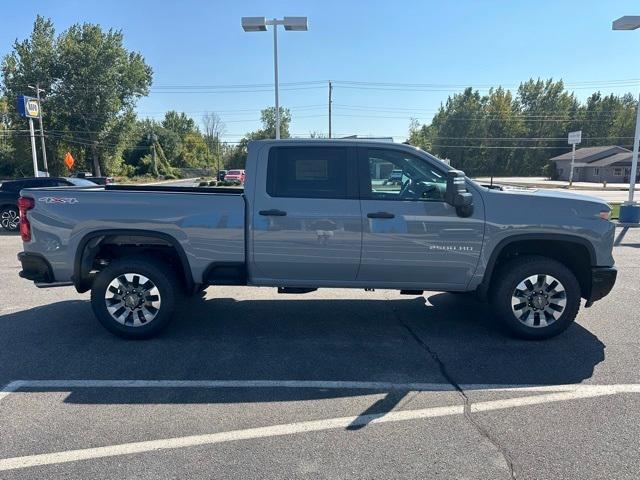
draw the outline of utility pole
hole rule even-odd
[[[216,138],[217,159],[217,167],[216,180],[220,180],[220,160],[221,162],[220,153],[220,139],[218,135]]]
[[[329,94],[328,101],[328,123],[329,121],[328,130],[328,138],[332,138],[332,83],[329,79],[328,85],[329,89],[328,90]]]
[[[46,176],[49,176],[47,158],[43,125],[42,112],[42,105],[41,100],[40,93],[46,90],[39,88],[39,82],[34,86],[29,85],[29,88],[35,90],[38,103],[39,107],[39,120],[40,134],[41,144],[43,163],[43,168]]]
[[[97,141],[93,141],[92,143],[91,141],[91,146],[93,166],[93,175],[99,177],[101,176],[101,170],[99,162],[98,153],[98,146],[99,142]]]
[[[157,158],[156,145],[157,137],[155,133],[156,132],[152,132],[150,136],[150,139],[152,143],[152,158],[153,172],[156,178],[160,175],[159,174],[157,166]]]

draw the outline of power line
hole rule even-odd
[[[238,93],[250,93],[273,92],[274,88],[265,88],[261,89],[232,89],[226,90],[222,89],[196,90],[155,90],[151,89],[151,93],[190,94],[218,94],[225,93],[223,94]],[[318,86],[296,87],[281,87],[280,90],[287,91],[295,91],[319,89],[323,89],[326,87],[322,85],[316,85]]]
[[[430,87],[439,88],[446,87],[465,88],[471,86],[469,83],[462,84],[434,83],[415,83],[393,82],[353,81],[355,80],[334,80],[332,83],[352,85],[390,86],[413,87],[419,88],[426,87]],[[630,78],[626,79],[594,80],[574,82],[566,82],[561,79],[558,81],[563,83],[564,86],[575,86],[611,84],[636,84],[640,83],[640,78]],[[528,81],[512,84],[501,84],[499,81],[492,84],[475,84],[481,87],[496,88],[496,85],[504,87],[513,86],[518,86],[522,84],[528,83]],[[547,80],[538,79],[545,85]],[[534,84],[539,80],[533,80]]]
[[[529,82],[529,80],[516,83],[503,83],[499,82],[487,83],[468,82],[463,84],[457,83],[430,83],[418,82],[414,83],[400,82],[386,82],[354,80],[332,80],[333,84],[374,86],[388,86],[414,88],[466,88],[472,86],[491,88],[500,87],[516,87]],[[256,88],[274,88],[272,81],[267,83],[252,83],[240,84],[236,83],[226,84],[161,84],[151,85],[150,89],[233,89]],[[556,81],[562,82],[565,87],[574,86],[628,85],[640,85],[640,78],[628,78],[626,79],[605,79],[578,81],[565,81],[561,79]],[[285,87],[306,86],[314,85],[327,86],[328,79],[317,79],[291,82],[281,82],[280,85]],[[101,83],[95,83],[83,82],[82,85],[71,85],[71,88],[99,88],[105,86]],[[531,79],[535,83],[539,82],[546,84],[548,79]],[[64,85],[54,82],[52,86],[69,86],[69,84]]]
[[[382,112],[397,113],[414,113],[435,114],[440,112],[440,109],[425,109],[405,107],[379,107],[368,105],[360,105],[338,104],[334,103],[333,105],[340,109],[348,110]],[[526,117],[546,117],[550,116],[559,117],[566,117],[568,114],[561,114],[556,111],[548,110],[536,110],[537,114],[519,113],[516,111],[509,116]],[[615,116],[620,111],[616,110],[601,110],[597,112],[598,116],[602,115],[611,116]],[[478,116],[486,117],[488,115],[478,114]],[[488,116],[499,116],[494,114]],[[551,115],[544,115],[548,113]]]

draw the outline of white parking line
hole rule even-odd
[[[66,463],[99,458],[120,456],[171,449],[176,449],[202,445],[208,445],[241,440],[253,439],[345,428],[349,426],[360,426],[464,414],[464,408],[461,404],[456,406],[435,407],[415,410],[395,411],[386,413],[334,418],[285,424],[215,433],[138,442],[17,457],[0,459],[0,471]],[[640,393],[640,385],[634,384],[601,386],[593,385],[576,385],[566,391],[514,398],[473,403],[470,408],[474,412],[485,412],[517,407],[627,393]],[[32,385],[36,382],[24,382],[17,387]],[[55,383],[59,386],[61,381]]]
[[[10,383],[3,387],[0,391],[0,401],[7,396],[23,387],[25,382],[18,380],[19,381],[14,381]]]

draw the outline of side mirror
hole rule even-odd
[[[473,195],[467,191],[466,184],[466,177],[463,171],[456,170],[452,170],[447,173],[447,182],[445,196],[445,201],[456,209],[457,214],[462,217],[469,217],[473,212]]]

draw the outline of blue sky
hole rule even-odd
[[[309,16],[309,32],[283,32],[279,33],[281,104],[292,109],[291,133],[305,137],[310,131],[327,132],[327,79],[335,80],[333,133],[389,136],[404,139],[411,116],[427,123],[446,96],[470,85],[482,90],[493,84],[513,88],[530,77],[563,78],[581,99],[595,90],[617,93],[639,90],[640,84],[617,86],[610,80],[639,79],[640,32],[612,32],[611,21],[625,14],[640,14],[640,4],[632,1],[459,1],[292,1],[235,1],[189,0],[185,1],[111,0],[106,1],[52,0],[44,1],[4,0],[0,32],[0,56],[8,53],[14,40],[27,37],[37,13],[53,19],[58,32],[77,22],[89,22],[123,30],[127,48],[141,52],[154,71],[154,84],[150,96],[139,101],[139,115],[159,118],[168,109],[184,111],[199,121],[204,111],[217,111],[226,125],[226,140],[233,141],[259,126],[259,109],[273,105],[273,94],[269,86],[245,89],[241,92],[186,88],[192,86],[273,84],[272,38],[270,33],[244,33],[240,26],[240,16]],[[364,88],[339,82],[346,81],[440,85],[411,90],[401,87]],[[284,84],[315,81],[319,82],[288,87]]]

